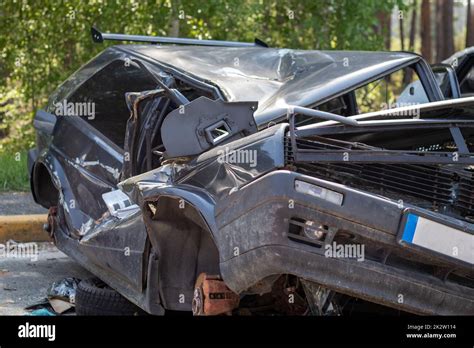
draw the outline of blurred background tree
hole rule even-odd
[[[266,42],[272,47],[285,47],[298,49],[399,50],[403,41],[405,50],[423,51],[430,61],[436,52],[436,59],[444,59],[455,49],[463,48],[465,42],[472,44],[474,37],[473,31],[462,30],[467,39],[460,41],[458,27],[453,27],[453,23],[459,16],[458,8],[466,8],[470,0],[267,0],[91,0],[77,1],[55,0],[2,0],[0,10],[0,153],[23,150],[34,145],[34,133],[30,124],[35,111],[43,106],[47,97],[61,82],[82,65],[112,43],[94,44],[90,37],[90,26],[94,25],[107,32],[150,35],[174,36],[194,38],[251,41],[256,37]],[[444,38],[441,46],[435,44],[436,32]],[[472,22],[472,10],[462,17]]]
[[[383,13],[387,16],[400,1],[396,0],[290,0],[286,1],[270,0],[212,0],[208,1],[190,0],[148,0],[142,1],[102,0],[69,1],[57,0],[3,0],[0,6],[0,136],[0,151],[16,151],[33,146],[34,138],[31,122],[34,112],[44,104],[48,95],[69,75],[111,43],[100,45],[93,43],[90,37],[90,27],[95,24],[104,31],[120,33],[250,41],[257,37],[274,47],[283,47],[307,49],[349,49],[374,50],[383,48],[383,40],[377,15]]]

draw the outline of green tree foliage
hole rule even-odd
[[[0,131],[10,135],[0,142],[0,150],[15,150],[33,146],[34,135],[30,124],[35,110],[43,105],[47,97],[61,81],[111,43],[94,44],[90,37],[90,27],[95,24],[104,31],[134,34],[157,35],[177,34],[181,37],[251,41],[257,37],[272,46],[305,49],[346,49],[369,50],[383,49],[383,39],[378,33],[377,14],[390,12],[401,0],[235,0],[153,0],[93,0],[75,1],[53,0],[3,0],[0,6],[0,89]]]

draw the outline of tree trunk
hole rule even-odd
[[[414,51],[415,40],[416,34],[417,11],[417,7],[418,5],[417,0],[414,0],[413,5],[412,15],[410,27],[409,40],[409,46],[408,50],[410,51]]]
[[[388,51],[390,51],[391,47],[391,42],[392,24],[392,19],[391,14],[388,14],[386,30],[385,35],[385,49]]]
[[[430,0],[422,0],[421,11],[421,29],[420,33],[421,39],[421,53],[424,58],[430,63],[432,63],[432,51],[431,28],[431,11]]]
[[[390,12],[382,11],[381,11],[377,14],[378,22],[379,22],[378,26],[376,30],[377,34],[381,36],[383,38],[384,46],[387,51],[389,51],[391,46],[391,16]]]
[[[415,43],[416,31],[417,11],[417,7],[418,5],[417,0],[414,0],[413,5],[412,15],[411,19],[409,37],[409,45],[408,50],[413,52]],[[405,72],[403,80],[403,84],[404,86],[411,82],[413,74],[413,70],[408,68]]]
[[[404,39],[404,29],[403,12],[402,15],[399,16],[399,21],[400,39],[401,51],[403,51],[405,50]]]
[[[474,9],[472,5],[472,0],[468,0],[467,8],[467,12],[466,33],[466,47],[469,47],[474,46],[474,12],[473,14]]]
[[[453,21],[453,0],[444,0],[443,21],[443,27],[445,38],[444,36],[445,42],[443,56],[443,60],[454,54],[455,49],[454,48],[454,44]]]
[[[168,35],[171,37],[179,37],[180,27],[179,9],[180,5],[180,1],[171,1],[171,9],[169,26],[169,30]]]
[[[444,54],[445,38],[443,24],[444,23],[443,18],[443,1],[445,0],[437,0],[436,5],[436,61],[439,62],[443,60],[444,58]]]

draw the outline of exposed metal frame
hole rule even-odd
[[[312,117],[317,118],[328,121],[336,121],[340,123],[352,126],[358,126],[359,124],[356,120],[352,118],[339,115],[332,113],[300,106],[292,105],[287,105],[287,112],[288,118],[294,118],[294,114],[297,113],[303,115]]]
[[[432,70],[435,74],[437,73],[441,73],[445,71],[447,75],[447,81],[449,84],[449,91],[451,94],[451,96],[444,96],[450,98],[456,98],[454,99],[461,98],[461,96],[460,85],[456,75],[455,71],[451,65],[442,63],[438,63],[440,64],[434,64],[431,66]]]
[[[306,129],[300,134],[295,125],[295,118],[296,114],[301,114],[316,117],[327,120],[337,121],[344,124],[344,126],[351,126],[353,131],[369,130],[376,131],[382,131],[387,130],[387,127],[364,127],[364,123],[360,123],[353,119],[334,114],[306,108],[293,106],[289,106],[287,115],[289,120],[289,132],[293,158],[295,162],[341,162],[362,163],[396,163],[429,164],[439,164],[470,165],[474,164],[474,154],[470,153],[468,149],[464,138],[457,124],[445,122],[440,125],[433,125],[430,120],[417,120],[417,123],[434,128],[448,128],[459,151],[451,152],[435,152],[413,151],[389,150],[382,149],[378,150],[371,149],[367,150],[357,149],[329,150],[299,149],[297,143],[297,138],[319,134],[323,128]],[[393,129],[398,129],[397,125],[386,125]],[[474,126],[474,122],[465,122],[470,126]]]

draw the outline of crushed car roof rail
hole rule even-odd
[[[287,105],[287,111],[288,119],[294,119],[295,114],[299,114],[312,117],[317,118],[328,121],[335,121],[344,124],[353,126],[357,126],[360,124],[356,120],[352,118],[339,115],[332,113],[300,106],[294,105]]]
[[[256,38],[254,42],[220,41],[222,40],[205,40],[184,38],[153,36],[137,35],[132,35],[112,33],[103,33],[98,29],[94,27],[91,27],[91,34],[94,42],[101,43],[105,40],[126,41],[140,42],[157,43],[173,44],[190,45],[211,46],[236,47],[268,47],[268,45],[262,41]]]

